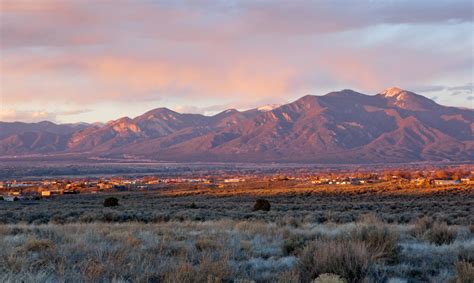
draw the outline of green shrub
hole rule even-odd
[[[114,207],[119,205],[118,200],[117,198],[113,197],[109,197],[105,199],[103,204],[105,208],[106,207]]]

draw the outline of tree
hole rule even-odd
[[[260,211],[258,210],[265,211],[270,211],[271,207],[271,206],[270,202],[264,199],[257,199],[254,205],[253,211]]]
[[[447,179],[448,177],[448,173],[444,170],[438,170],[437,172],[436,170],[435,177],[438,179]]]
[[[119,205],[118,200],[117,198],[113,197],[108,197],[110,198],[106,198],[103,203],[104,207],[114,207]]]

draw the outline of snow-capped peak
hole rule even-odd
[[[394,97],[406,92],[406,91],[396,87],[392,87],[384,90],[381,94],[382,94],[386,97]]]
[[[271,111],[281,106],[277,104],[268,104],[270,105],[265,105],[258,108],[257,109],[258,111],[265,112]]]

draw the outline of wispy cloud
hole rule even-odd
[[[2,109],[0,112],[0,121],[11,122],[19,121],[28,122],[35,122],[47,120],[50,121],[56,121],[56,114],[45,112],[47,111],[18,111],[14,109]]]
[[[91,111],[86,109],[84,110],[72,110],[57,112],[49,112],[40,110],[34,111],[20,111],[13,109],[0,109],[0,121],[9,122],[14,122],[18,121],[27,122],[38,122],[43,121],[60,122],[57,117],[64,116],[70,116],[87,113]]]

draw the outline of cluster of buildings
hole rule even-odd
[[[190,184],[201,185],[218,188],[231,187],[236,186],[247,181],[268,181],[272,182],[285,181],[294,181],[314,185],[360,185],[387,182],[409,183],[421,186],[422,185],[447,186],[452,185],[465,184],[474,185],[474,175],[472,171],[468,177],[453,179],[437,179],[426,177],[410,177],[398,175],[365,174],[357,174],[345,173],[326,175],[313,175],[309,174],[305,175],[281,176],[234,176],[230,175],[195,177],[173,177],[161,178],[154,176],[130,177],[84,178],[49,180],[51,179],[27,181],[0,181],[0,194],[4,200],[13,201],[27,199],[32,199],[47,198],[61,195],[85,193],[97,193],[105,191],[141,191],[158,189],[163,188],[169,185]]]
[[[349,177],[342,177],[340,178],[322,178],[314,180],[311,181],[312,184],[316,184],[341,185],[359,185],[373,183],[381,182],[380,178],[378,179],[366,178],[368,179]]]
[[[13,201],[31,199],[46,198],[63,195],[85,193],[96,193],[108,191],[143,191],[157,189],[174,184],[189,184],[212,185],[226,184],[244,182],[245,178],[227,178],[223,177],[215,178],[178,177],[170,178],[160,178],[152,176],[145,176],[143,177],[116,177],[92,179],[87,178],[50,180],[22,181],[11,180],[13,181],[0,182],[0,195],[4,200]]]
[[[414,184],[419,186],[426,185],[443,186],[464,184],[469,185],[474,185],[474,178],[469,178],[447,179],[438,179],[427,177],[419,177],[413,178],[405,176],[404,177],[397,175],[384,176],[375,174],[369,174],[365,176],[354,176],[350,174],[344,174],[342,173],[334,176],[317,176],[295,177],[283,177],[273,178],[272,181],[291,180],[308,182],[314,185],[359,185],[372,184],[384,182],[409,183]]]

